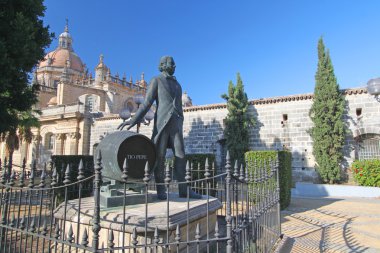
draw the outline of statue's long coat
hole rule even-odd
[[[174,121],[176,119],[178,128],[176,129],[168,129],[168,131],[183,131],[183,120],[182,97],[182,89],[180,85],[174,77],[166,76],[162,74],[151,79],[146,95],[145,100],[138,110],[135,115],[131,120],[130,124],[133,126],[143,118],[151,106],[156,100],[156,114],[155,112],[153,131],[152,140],[156,146],[162,132],[172,116]]]

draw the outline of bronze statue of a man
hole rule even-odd
[[[154,166],[155,183],[164,183],[165,173],[165,158],[167,148],[171,148],[175,157],[174,168],[174,172],[179,182],[185,182],[185,168],[186,164],[185,155],[183,135],[183,126],[182,89],[179,83],[173,75],[175,71],[176,66],[172,57],[168,56],[163,56],[160,60],[159,69],[161,74],[151,79],[146,95],[145,100],[129,123],[128,130],[141,121],[154,102],[156,102],[156,112],[154,118],[154,123],[152,139],[156,147],[157,157],[156,163]],[[166,199],[165,189],[165,185],[157,185],[157,195],[159,199]],[[179,197],[187,197],[187,188],[186,184],[179,184]],[[190,198],[200,198],[202,196],[190,190]],[[122,123],[118,128],[122,129],[128,123]]]

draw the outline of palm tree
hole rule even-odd
[[[10,174],[13,162],[13,155],[14,151],[19,149],[20,145],[24,141],[29,144],[32,142],[33,136],[31,129],[34,127],[39,127],[40,124],[38,120],[35,116],[36,112],[38,115],[39,111],[35,110],[30,110],[25,112],[20,112],[18,115],[18,127],[11,128],[11,130],[1,135],[1,140],[5,142],[8,155],[8,175]]]

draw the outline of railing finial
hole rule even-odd
[[[81,158],[79,164],[78,169],[78,173],[77,180],[79,181],[85,179],[85,175],[84,170],[83,160]]]
[[[186,166],[186,174],[185,178],[186,182],[187,182],[189,183],[191,179],[191,172],[190,163],[191,162],[187,161]]]
[[[233,176],[236,178],[238,178],[239,174],[238,168],[239,170],[238,161],[239,160],[235,160],[234,169]]]
[[[170,169],[170,165],[171,164],[167,163],[165,171],[165,177],[164,182],[168,185],[169,185],[171,181]]]
[[[243,182],[245,178],[244,175],[244,168],[242,163],[240,166],[240,171],[239,180]]]
[[[179,243],[181,239],[180,228],[178,223],[176,227],[175,240],[178,244]]]
[[[85,247],[87,247],[89,242],[88,239],[87,227],[86,229],[85,227],[83,232],[81,244],[82,245]]]
[[[128,163],[126,158],[125,157],[123,164],[123,171],[122,178],[125,184],[127,182],[128,178]]]
[[[63,183],[66,185],[71,183],[70,176],[70,164],[67,164],[67,165],[66,169]]]
[[[147,184],[150,180],[149,167],[149,165],[148,160],[145,165],[144,171],[144,175],[143,182]]]
[[[158,228],[156,225],[154,232],[154,238],[153,243],[155,244],[159,244],[160,240],[159,239]]]
[[[208,157],[206,157],[205,166],[205,174],[204,172],[205,179],[209,179],[211,175],[209,167],[209,164]]]

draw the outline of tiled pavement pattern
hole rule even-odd
[[[380,253],[380,199],[347,198],[343,199],[329,198],[293,198],[290,206],[282,212],[282,231],[284,237],[276,251],[280,253],[286,253],[290,252],[298,253],[331,252],[359,252]]]

